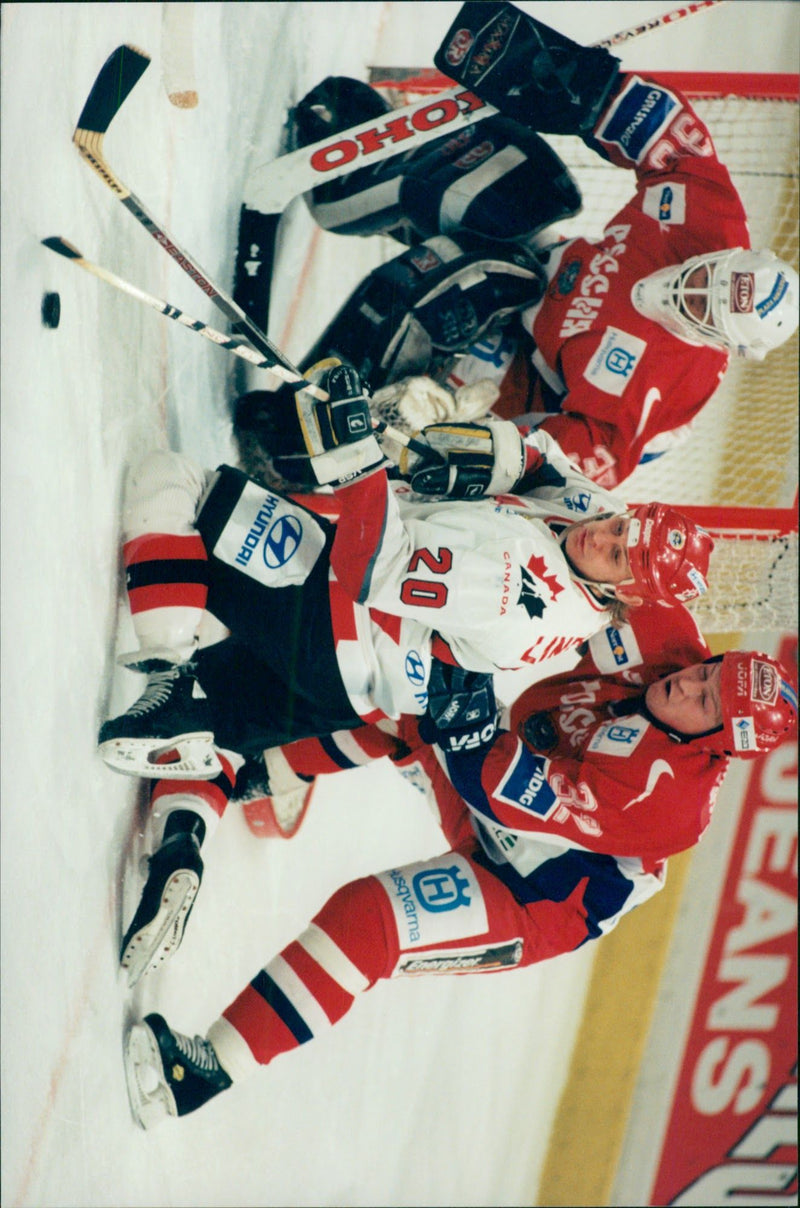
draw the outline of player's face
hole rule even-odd
[[[596,582],[618,584],[631,579],[631,572],[627,549],[627,537],[630,520],[628,516],[612,516],[604,519],[583,521],[572,526],[567,532],[565,544],[566,553],[580,574],[586,578]]]
[[[707,265],[698,265],[688,276],[685,281],[681,297],[681,308],[687,317],[701,323],[708,323],[708,306],[709,302],[707,290],[709,275],[709,271]]]
[[[720,695],[721,662],[696,664],[669,675],[649,686],[644,697],[648,708],[658,720],[687,735],[703,733],[721,725],[723,718]]]

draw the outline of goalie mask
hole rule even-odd
[[[656,502],[635,506],[623,514],[630,518],[627,535],[627,551],[632,578],[618,584],[593,582],[578,574],[579,579],[610,598],[615,598],[620,587],[631,595],[640,596],[644,602],[655,602],[666,605],[688,602],[704,594],[708,588],[707,579],[710,556],[714,544],[710,534],[672,506]],[[604,519],[601,514],[592,519]],[[562,546],[566,537],[566,532],[562,538]]]
[[[641,709],[652,723],[669,734],[676,741],[683,743],[700,741],[704,750],[716,755],[752,759],[764,754],[795,734],[797,729],[797,691],[790,680],[787,670],[775,659],[763,653],[751,651],[729,651],[723,655],[708,659],[707,663],[721,662],[720,695],[723,724],[704,734],[687,735],[658,721],[645,706]]]
[[[632,301],[638,311],[687,341],[726,349],[743,358],[760,360],[787,340],[797,328],[800,297],[798,274],[791,266],[780,260],[770,251],[750,251],[739,248],[694,257],[680,264],[660,270],[637,282],[632,289]]]

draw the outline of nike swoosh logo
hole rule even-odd
[[[650,413],[655,403],[661,400],[660,390],[654,387],[647,392],[644,402],[640,421],[633,439],[636,440],[643,432],[649,419]]]
[[[629,802],[623,808],[623,812],[647,797],[651,794],[659,778],[664,774],[674,778],[674,772],[671,766],[665,760],[657,759],[651,764],[645,789],[641,794]]]

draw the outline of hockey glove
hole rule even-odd
[[[462,6],[433,59],[438,69],[492,104],[505,115],[541,133],[590,135],[618,76],[619,60],[603,48],[583,47],[509,3],[475,0]]]
[[[359,375],[351,367],[334,362],[332,367],[323,363],[317,372],[309,371],[310,380],[330,395],[327,401],[320,400],[304,389],[297,391],[294,401],[303,440],[315,481],[320,485],[341,484],[377,469],[385,464],[385,458],[373,433],[368,398],[362,387]]]
[[[428,688],[428,709],[418,728],[420,736],[424,742],[438,745],[448,753],[473,752],[491,744],[497,732],[499,717],[491,675],[469,671],[433,659]]]
[[[484,424],[472,423],[446,423],[430,425],[419,436],[431,449],[430,462],[421,454],[405,448],[400,459],[400,474],[410,482],[414,492],[426,495],[445,495],[452,498],[472,499],[509,492],[522,477],[525,467],[525,454],[518,428],[509,421],[488,421]]]

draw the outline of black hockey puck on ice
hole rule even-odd
[[[47,292],[43,297],[41,307],[41,313],[42,323],[49,328],[57,328],[60,320],[60,297],[58,293],[54,292]]]

